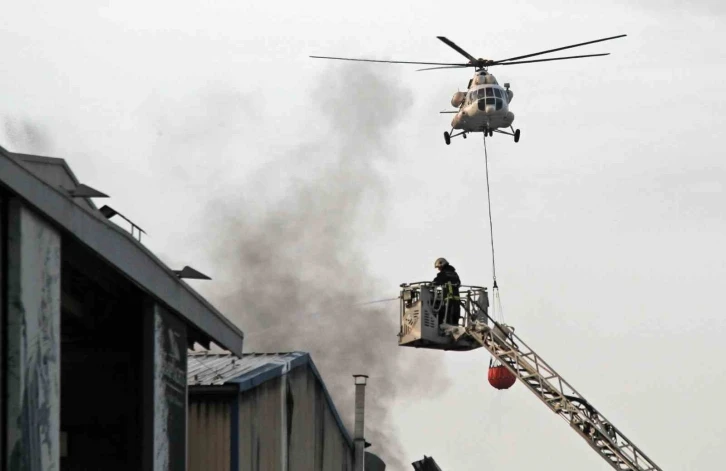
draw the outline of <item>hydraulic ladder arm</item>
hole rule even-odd
[[[524,384],[531,391],[554,412],[567,421],[574,430],[604,459],[616,470],[647,471],[663,471],[630,440],[587,401],[551,367],[516,335],[511,327],[496,322],[489,318],[494,327],[480,322],[472,322],[466,329],[466,334],[484,347]]]

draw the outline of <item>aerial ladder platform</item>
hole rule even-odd
[[[401,284],[399,345],[419,348],[466,351],[483,347],[546,405],[555,413],[561,417],[606,461],[616,470],[647,471],[663,471],[653,461],[579,393],[540,356],[515,334],[513,327],[496,321],[489,315],[489,301],[486,287],[460,286],[458,299],[447,300],[441,287],[434,286],[431,282]],[[446,311],[456,307],[462,315],[457,325],[446,324]]]

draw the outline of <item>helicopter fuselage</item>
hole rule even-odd
[[[452,97],[452,106],[460,108],[452,120],[451,125],[453,129],[469,132],[477,132],[510,127],[514,120],[514,114],[509,110],[508,106],[513,97],[513,93],[509,88],[509,84],[505,84],[504,88],[499,85],[494,76],[483,71],[476,74],[471,83],[467,93],[459,92]]]
[[[496,60],[475,57],[444,36],[436,37],[469,61],[465,63],[409,61],[368,59],[324,56],[309,56],[314,58],[362,62],[435,66],[419,69],[420,71],[445,69],[449,70],[473,67],[476,73],[467,86],[467,92],[457,92],[452,99],[451,105],[459,111],[441,111],[440,113],[454,114],[451,131],[444,132],[445,143],[449,146],[453,137],[461,136],[466,139],[468,133],[481,132],[491,137],[495,132],[512,136],[516,144],[520,138],[520,129],[513,129],[514,114],[510,112],[508,106],[514,95],[505,82],[503,90],[492,75],[488,73],[487,68],[495,66],[547,62],[609,55],[609,53],[601,53],[538,59],[530,59],[541,55],[619,38],[627,36],[625,34],[580,43],[533,53]],[[511,132],[502,129],[508,127]]]

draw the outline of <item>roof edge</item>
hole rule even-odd
[[[1,184],[51,221],[53,225],[64,230],[104,260],[157,301],[167,306],[173,312],[194,325],[218,344],[236,354],[241,354],[244,337],[243,332],[186,283],[178,278],[160,259],[127,232],[98,213],[77,204],[70,197],[37,176],[13,157],[11,152],[0,146],[0,166]]]
[[[10,157],[18,158],[23,161],[51,165],[61,165],[65,171],[73,182],[76,187],[80,185],[80,181],[70,167],[64,158],[53,157],[11,152],[1,147]],[[90,205],[97,209],[98,208],[91,198],[84,198]]]
[[[33,154],[27,154],[9,151],[3,148],[10,156],[19,158],[22,160],[36,163],[49,164],[59,164],[64,167],[64,168],[76,185],[78,185],[80,181],[67,163],[65,159],[57,157],[42,156]]]

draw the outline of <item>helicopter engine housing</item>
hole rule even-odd
[[[459,91],[454,94],[451,100],[451,103],[452,107],[459,108],[462,104],[464,101],[466,97],[466,93],[464,92]]]

